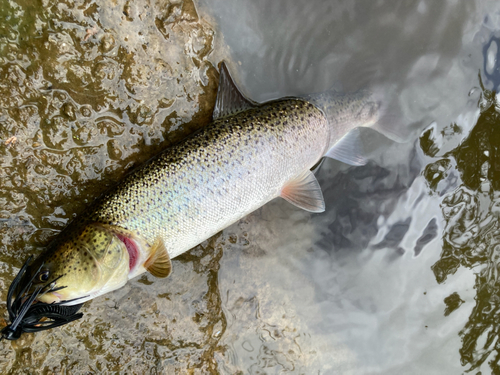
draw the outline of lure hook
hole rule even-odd
[[[35,287],[34,291],[29,293],[32,287],[34,279],[44,265],[43,262],[38,269],[20,291],[16,293],[22,280],[24,279],[27,269],[33,258],[31,255],[24,264],[14,279],[9,288],[7,296],[7,309],[11,323],[9,324],[0,331],[1,335],[0,340],[17,340],[24,333],[41,331],[61,326],[81,318],[83,314],[77,313],[83,304],[79,304],[68,306],[63,304],[80,299],[48,304],[39,301],[35,302],[39,295],[50,290],[54,291],[66,288],[63,286],[56,288],[51,287],[56,280],[53,280],[44,285]]]

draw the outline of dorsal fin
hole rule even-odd
[[[224,61],[220,63],[220,78],[215,107],[213,113],[213,119],[215,120],[222,117],[240,112],[244,110],[252,108],[257,104],[253,102],[245,97],[234,83]]]

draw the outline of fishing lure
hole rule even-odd
[[[53,292],[64,288],[64,286],[55,288],[53,281],[49,283],[36,287],[32,293],[28,293],[32,287],[34,276],[20,289],[21,280],[25,277],[26,271],[33,258],[31,255],[24,264],[10,286],[7,295],[7,308],[11,323],[2,329],[0,339],[16,340],[20,337],[22,333],[37,332],[61,326],[81,318],[84,315],[78,311],[84,303],[66,306],[61,303],[53,303],[49,304],[35,301],[40,295],[49,291]],[[43,265],[42,263],[39,270],[34,275],[37,275]]]

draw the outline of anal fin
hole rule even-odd
[[[337,142],[325,155],[327,157],[338,160],[347,164],[356,166],[360,166],[365,165],[367,161],[364,156],[365,152],[360,133],[359,129],[355,128],[348,133]]]
[[[151,248],[150,256],[144,264],[144,266],[147,270],[151,274],[156,277],[162,278],[167,277],[171,273],[172,267],[170,257],[163,241],[159,236]]]
[[[307,211],[319,213],[325,211],[325,205],[321,189],[318,182],[313,173],[309,169],[288,182],[282,189],[280,196],[294,205]]]

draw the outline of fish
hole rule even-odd
[[[287,97],[260,103],[248,99],[236,86],[226,65],[221,62],[219,84],[212,122],[179,143],[165,150],[128,175],[116,186],[104,194],[82,215],[72,221],[28,267],[24,278],[32,283],[32,287],[39,291],[36,300],[44,304],[77,305],[122,287],[130,280],[146,272],[160,278],[169,276],[172,268],[171,259],[185,252],[274,199],[280,197],[301,209],[314,213],[321,213],[326,209],[321,189],[312,169],[326,156],[356,166],[366,164],[359,135],[359,127],[374,127],[380,116],[381,105],[367,89],[345,94],[334,91],[300,97]]]

